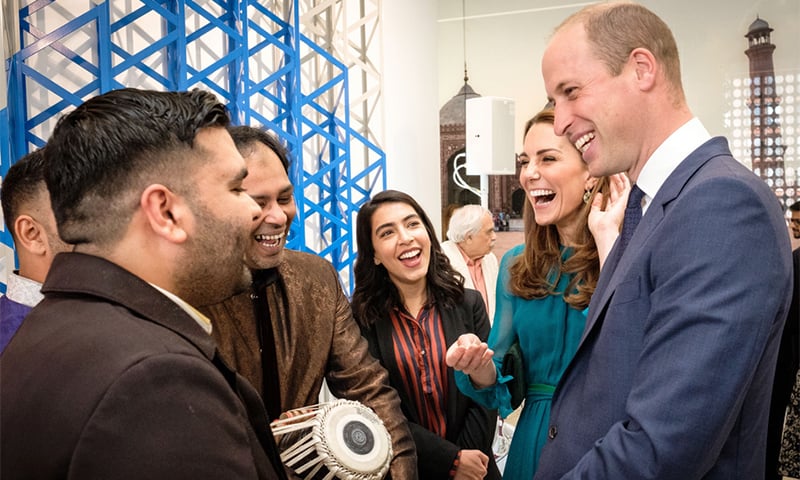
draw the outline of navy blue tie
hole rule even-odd
[[[621,256],[630,240],[642,216],[642,200],[644,193],[637,185],[633,185],[629,197],[624,216],[624,220],[620,237],[619,256]]]

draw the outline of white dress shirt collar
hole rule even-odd
[[[40,302],[43,298],[41,291],[42,284],[33,280],[20,276],[16,271],[9,274],[7,281],[7,289],[6,294],[7,298],[13,301],[27,306],[32,308]]]
[[[645,212],[651,201],[669,176],[678,166],[687,157],[696,149],[709,140],[711,136],[698,118],[694,117],[670,135],[652,154],[645,164],[635,184],[645,193],[643,204],[643,213]]]
[[[175,303],[196,321],[209,336],[212,332],[212,324],[208,318],[189,304],[176,295],[158,286],[151,283],[151,285]]]

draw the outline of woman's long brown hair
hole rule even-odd
[[[561,244],[556,225],[539,226],[535,221],[533,209],[527,197],[523,209],[524,235],[524,249],[510,267],[509,291],[516,296],[527,299],[541,298],[555,294],[563,294],[565,302],[577,309],[587,308],[596,286],[600,270],[598,253],[594,239],[588,227],[588,216],[591,206],[591,201],[581,206],[579,233],[572,248],[574,252],[566,261],[562,261]],[[545,108],[526,123],[525,136],[533,125],[541,123],[554,124],[554,111],[550,108]],[[565,292],[557,292],[555,288],[562,274],[574,274]],[[608,188],[608,177],[600,177],[591,192],[592,198],[598,192],[605,192]]]

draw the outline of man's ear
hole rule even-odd
[[[24,248],[25,250],[37,255],[45,255],[48,249],[46,234],[42,225],[30,215],[22,214],[17,217],[14,223],[14,229],[16,236],[15,241],[18,247]]]
[[[146,222],[155,233],[173,243],[182,243],[186,241],[188,235],[186,230],[194,221],[191,211],[181,197],[177,195],[164,185],[158,184],[151,184],[143,191],[140,198],[140,205]]]
[[[640,90],[645,91],[649,91],[655,85],[657,76],[660,66],[652,53],[647,49],[639,47],[635,49],[630,53],[629,60],[632,64],[636,75],[636,80]]]

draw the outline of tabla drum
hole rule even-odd
[[[381,419],[369,408],[359,402],[346,400],[337,401],[291,410],[282,414],[281,418],[271,423],[271,429],[277,443],[283,463],[304,480],[330,480],[334,479],[379,480],[387,474],[392,456],[391,439]]]

